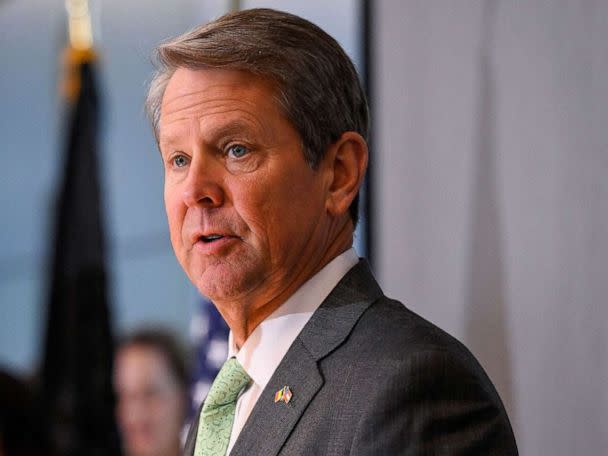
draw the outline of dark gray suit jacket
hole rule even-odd
[[[397,302],[384,296],[365,261],[360,261],[340,282],[315,313],[291,346],[260,397],[239,436],[231,453],[238,456],[307,455],[517,455],[515,440],[504,408],[490,380],[470,352],[458,341]],[[294,394],[289,404],[274,401],[274,393],[287,384]],[[197,425],[196,421],[191,428],[184,454],[193,456]]]

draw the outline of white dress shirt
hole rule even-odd
[[[343,277],[359,261],[355,251],[352,247],[335,258],[299,288],[292,296],[255,328],[240,349],[235,346],[232,330],[229,335],[229,358],[235,356],[252,380],[251,385],[242,393],[237,401],[235,416],[227,452],[229,454],[252,410],[271,377],[291,345],[319,306]]]

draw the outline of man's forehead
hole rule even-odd
[[[174,105],[179,104],[181,100],[186,99],[193,95],[198,95],[209,98],[227,96],[234,94],[236,99],[239,92],[265,92],[275,95],[275,85],[268,79],[243,70],[214,68],[192,69],[180,67],[173,73],[168,82],[162,98],[161,109],[173,109]]]
[[[194,119],[198,120],[218,113],[225,121],[215,127],[221,130],[218,134],[263,128],[263,119],[265,114],[271,113],[283,115],[275,99],[274,86],[266,79],[241,70],[210,69],[194,70],[179,68],[175,72],[168,83],[162,100],[159,127],[159,142],[165,144],[179,139],[183,134],[188,132],[190,122]]]

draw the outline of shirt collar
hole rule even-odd
[[[266,385],[291,345],[313,314],[345,274],[358,262],[358,257],[353,247],[335,258],[316,274],[306,282],[278,308],[262,322],[258,325],[238,351],[231,330],[229,336],[229,350],[228,357],[235,356],[253,381],[263,389]]]

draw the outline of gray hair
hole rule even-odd
[[[145,106],[158,142],[161,104],[167,83],[177,68],[201,69],[206,68],[219,68],[243,70],[270,80],[276,87],[275,98],[285,115],[301,136],[304,158],[313,169],[320,163],[328,147],[347,131],[355,131],[367,140],[369,118],[367,102],[354,66],[339,44],[319,27],[295,15],[270,9],[253,9],[230,13],[160,45],[155,51],[157,70],[151,82]],[[358,194],[349,208],[351,218],[356,225],[358,217]]]

